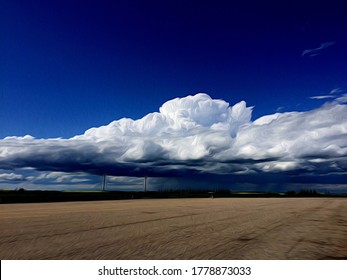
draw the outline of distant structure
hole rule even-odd
[[[106,189],[106,176],[108,175],[104,174],[103,176],[102,191],[105,191]]]

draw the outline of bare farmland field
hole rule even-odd
[[[347,200],[342,198],[219,198],[217,199],[154,199],[111,201],[76,202],[0,205],[0,259],[347,259]]]

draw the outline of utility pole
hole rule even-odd
[[[144,179],[144,192],[147,192],[147,176],[145,176]]]
[[[104,174],[103,177],[102,191],[105,191],[106,189],[106,174]]]

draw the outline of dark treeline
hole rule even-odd
[[[315,190],[302,190],[298,192],[292,191],[285,193],[257,192],[231,192],[228,190],[218,190],[214,191],[202,190],[176,190],[139,192],[123,191],[100,191],[96,192],[80,191],[33,191],[21,189],[14,191],[0,191],[0,203],[21,203],[54,202],[81,201],[110,200],[133,199],[145,199],[168,198],[198,198],[245,197],[249,198],[252,197],[347,197],[347,194],[339,194],[319,193]]]

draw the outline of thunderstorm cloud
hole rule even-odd
[[[63,181],[71,178],[58,172],[102,175],[129,176],[133,177],[146,175],[155,177],[176,176],[183,176],[188,174],[241,175],[286,173],[290,175],[311,174],[317,175],[332,174],[346,174],[347,166],[347,108],[345,96],[333,100],[316,109],[303,112],[287,112],[264,116],[252,121],[252,107],[248,107],[244,101],[231,106],[226,101],[213,99],[205,93],[171,100],[163,104],[158,111],[137,120],[126,118],[114,121],[107,125],[87,130],[84,134],[67,139],[60,138],[38,139],[28,135],[23,137],[7,137],[0,140],[0,170],[14,170],[22,168],[32,168],[36,170],[51,172],[48,179]],[[8,180],[21,179],[12,173],[5,173],[0,176]]]

